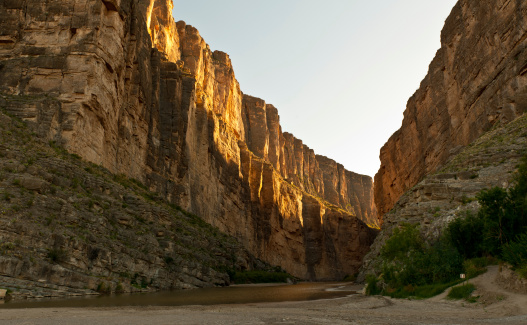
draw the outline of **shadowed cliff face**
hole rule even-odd
[[[0,15],[7,18],[1,22],[0,51],[0,105],[25,120],[35,122],[39,135],[63,144],[71,151],[116,173],[121,173],[142,180],[153,190],[237,238],[256,256],[272,264],[281,266],[296,276],[313,279],[337,279],[356,272],[376,233],[365,224],[378,225],[371,178],[346,171],[343,166],[325,157],[319,156],[292,135],[281,131],[277,109],[260,99],[244,95],[235,77],[228,54],[211,51],[196,29],[182,22],[175,23],[171,15],[172,2],[168,0],[82,0],[48,1],[4,1],[0,6]]]
[[[446,22],[441,35],[441,47],[430,65],[428,74],[415,94],[409,99],[401,128],[389,139],[380,152],[381,166],[375,177],[375,202],[381,216],[388,212],[403,193],[446,162],[448,158],[473,141],[498,122],[509,122],[523,113],[527,108],[527,19],[527,3],[523,1],[493,0],[461,0],[456,4]]]

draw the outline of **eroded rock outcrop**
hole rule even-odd
[[[515,120],[486,133],[449,160],[441,169],[425,178],[400,197],[391,211],[385,214],[381,231],[375,240],[370,252],[364,257],[364,263],[359,276],[359,280],[363,280],[367,274],[380,274],[383,262],[380,253],[383,246],[394,230],[404,223],[418,224],[422,236],[427,242],[432,243],[440,237],[450,222],[459,218],[464,218],[468,215],[477,215],[479,204],[476,198],[477,193],[484,189],[488,189],[495,186],[506,188],[512,186],[511,181],[522,157],[527,153],[527,114]]]
[[[40,136],[64,145],[71,151],[114,172],[139,179],[171,202],[176,203],[237,238],[255,255],[272,264],[281,266],[298,277],[314,279],[336,279],[356,272],[376,232],[366,225],[377,225],[377,214],[373,203],[372,178],[349,172],[332,160],[318,155],[293,136],[281,130],[277,109],[262,100],[242,94],[228,55],[218,51],[212,52],[194,27],[172,20],[170,0],[70,0],[64,1],[4,0],[0,7],[2,17],[0,41],[0,105],[25,120],[34,122]]]
[[[441,47],[430,65],[428,73],[415,94],[409,99],[401,128],[389,140],[380,151],[381,167],[375,178],[375,202],[381,216],[388,212],[403,193],[419,182],[425,176],[435,171],[460,149],[476,139],[496,123],[511,121],[527,110],[527,65],[527,3],[523,1],[493,0],[489,1],[469,0],[460,0],[453,9],[445,24],[441,36]]]
[[[235,239],[222,233],[199,218],[168,204],[158,195],[149,191],[136,180],[113,174],[104,168],[82,160],[76,155],[67,153],[63,148],[31,135],[27,124],[0,112],[0,287],[11,290],[13,298],[78,296],[100,292],[129,292],[206,287],[230,284],[229,270],[250,270],[271,268],[255,258]]]

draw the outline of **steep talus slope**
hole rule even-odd
[[[497,0],[459,0],[445,23],[441,36],[441,47],[430,65],[428,74],[415,94],[409,99],[401,128],[389,140],[380,151],[381,167],[375,177],[375,200],[380,216],[388,212],[403,193],[411,188],[425,176],[436,171],[455,153],[463,146],[468,145],[499,121],[511,121],[527,110],[527,3],[523,1]]]
[[[363,280],[366,274],[379,272],[382,262],[380,258],[380,250],[395,228],[399,227],[402,223],[419,224],[423,237],[430,241],[437,239],[450,221],[465,216],[469,213],[476,214],[480,205],[474,197],[479,191],[495,186],[507,188],[513,175],[522,157],[527,154],[527,113],[505,126],[499,126],[480,137],[447,162],[438,172],[429,175],[405,193],[396,203],[391,211],[385,215],[382,229],[371,250],[365,258],[359,279]]]
[[[35,126],[40,137],[52,140],[89,161],[140,180],[170,202],[177,204],[237,238],[256,256],[274,265],[279,265],[298,277],[314,279],[336,279],[356,272],[376,233],[367,225],[378,226],[371,178],[349,172],[332,160],[318,155],[290,134],[281,131],[277,109],[260,99],[243,94],[235,77],[229,55],[211,50],[194,27],[172,20],[172,0],[52,0],[44,2],[35,0],[2,0],[0,4],[0,16],[5,17],[0,24],[0,106]]]
[[[161,197],[149,191],[138,181],[114,174],[99,166],[81,160],[79,156],[69,154],[53,142],[49,144],[31,134],[31,129],[23,122],[0,113],[0,287],[12,289],[15,296],[61,296],[97,293],[94,291],[133,291],[155,289],[177,289],[229,284],[228,270],[245,270],[266,267],[254,257],[239,242],[177,207],[166,204]]]

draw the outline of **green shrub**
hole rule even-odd
[[[466,216],[450,223],[443,237],[429,245],[420,236],[416,225],[403,224],[394,231],[381,250],[383,280],[385,284],[384,294],[399,298],[412,296],[419,297],[428,297],[438,294],[448,287],[460,282],[458,278],[460,273],[466,273],[469,278],[485,273],[487,264],[493,262],[484,256],[501,256],[506,261],[510,263],[525,276],[527,268],[527,180],[527,155],[523,160],[515,177],[513,186],[509,191],[496,187],[482,191],[476,196],[481,206],[477,216],[468,211]],[[451,295],[455,297],[459,294],[466,299],[474,289],[469,286],[463,286],[452,290]],[[367,292],[379,292],[378,280],[373,276],[368,282]]]
[[[129,178],[130,182],[134,184],[140,188],[144,190],[148,190],[147,186],[145,185],[140,181],[136,179],[132,178]]]
[[[111,286],[109,285],[105,282],[102,282],[98,284],[96,291],[100,293],[107,294],[111,293]]]
[[[525,156],[522,161],[514,178],[513,186],[507,191],[503,189],[496,187],[489,190],[483,190],[477,196],[479,202],[481,207],[478,215],[481,217],[484,223],[484,247],[487,253],[496,256],[501,253],[502,248],[516,240],[517,236],[527,232],[527,162],[527,156]]]
[[[500,246],[506,243],[508,234],[505,227],[508,215],[506,210],[507,200],[507,191],[499,187],[495,187],[488,190],[482,190],[477,196],[478,200],[481,205],[481,207],[478,214],[484,223],[483,234],[483,245],[486,252],[492,255],[498,255]]]
[[[140,289],[144,289],[145,288],[148,286],[148,282],[146,278],[147,277],[141,276],[137,273],[135,273],[132,278],[130,284],[136,288]]]
[[[383,267],[384,281],[392,287],[399,287],[411,284],[419,284],[417,267],[422,264],[424,244],[424,242],[420,236],[416,225],[404,224],[400,228],[396,228],[381,250],[381,256],[384,260]]]
[[[518,235],[515,241],[504,245],[502,249],[502,259],[509,263],[515,267],[527,266],[527,233],[523,233],[525,234]]]
[[[378,285],[379,280],[375,276],[371,274],[366,276],[366,289],[365,291],[366,295],[376,295],[381,294],[382,290],[381,289]]]
[[[457,280],[450,282],[446,283],[428,284],[429,285],[416,286],[408,285],[403,287],[395,288],[387,288],[384,293],[389,296],[393,298],[405,298],[412,297],[421,299],[425,299],[430,298],[439,294],[443,292],[448,288],[456,284],[461,282],[461,280]]]
[[[468,197],[465,195],[464,194],[461,198],[462,205],[463,204],[467,204],[472,202],[476,200],[477,199],[472,197]]]
[[[116,287],[115,289],[115,293],[121,294],[119,293],[124,293],[124,289],[122,283],[119,282]]]
[[[469,261],[474,264],[475,267],[480,268],[485,268],[490,265],[494,265],[498,264],[498,260],[496,258],[489,256],[485,256],[487,257],[484,257],[474,258]]]
[[[517,272],[521,278],[527,279],[527,265],[525,265],[521,267],[516,269]]]
[[[402,287],[410,285],[417,286],[421,286],[429,284],[449,282],[456,278],[462,270],[462,258],[453,245],[445,237],[431,245],[426,245],[423,239],[420,237],[418,229],[416,225],[403,224],[400,229],[396,229],[391,237],[387,240],[385,245],[381,250],[381,256],[384,260],[383,269],[383,275],[385,283],[393,290],[397,291]]]
[[[449,224],[446,231],[446,236],[451,243],[464,258],[472,258],[480,256],[483,254],[483,248],[481,244],[483,240],[482,234],[484,229],[484,225],[483,220],[479,217],[474,215],[471,211],[467,211],[465,217],[456,219]]]
[[[225,270],[225,274],[226,272],[229,277],[229,280],[233,283],[235,278],[236,272],[233,268],[229,268]]]
[[[381,251],[381,255],[384,259],[388,259],[392,260],[397,259],[406,259],[408,252],[423,250],[424,243],[419,234],[418,225],[413,225],[404,223],[398,228],[394,229],[392,236],[387,240]]]
[[[469,279],[477,276],[486,272],[487,271],[487,267],[490,263],[489,264],[489,259],[485,257],[481,257],[477,258],[474,258],[469,260],[465,260],[463,263],[463,268],[467,277]]]
[[[468,213],[466,217],[453,221],[448,227],[446,232],[449,239],[454,246],[464,258],[473,258],[487,255],[494,256],[501,256],[506,261],[516,266],[526,264],[527,252],[527,155],[520,165],[513,181],[513,186],[508,190],[497,187],[482,191],[476,195],[481,207],[476,217]]]
[[[444,237],[425,249],[421,268],[421,272],[426,284],[447,283],[457,278],[462,270],[463,264],[463,259],[454,246]]]
[[[456,300],[463,299],[468,300],[473,291],[475,290],[475,286],[469,283],[464,285],[453,287],[450,291],[447,296],[450,299]]]
[[[449,287],[454,284],[452,283],[454,282],[448,282],[450,283],[445,283],[433,284],[416,287],[414,291],[414,296],[420,298],[427,299],[425,298],[430,298],[442,293],[443,292]],[[458,282],[459,281],[455,281],[454,283]]]

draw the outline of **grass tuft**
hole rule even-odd
[[[458,300],[462,299],[469,300],[470,297],[472,293],[475,289],[474,285],[470,283],[464,285],[453,287],[450,291],[447,296],[450,299],[454,300]]]

